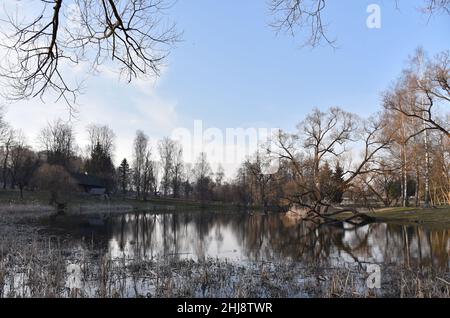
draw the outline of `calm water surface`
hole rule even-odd
[[[322,226],[297,222],[281,214],[231,214],[199,212],[179,213],[160,214],[142,213],[134,213],[105,218],[93,218],[77,228],[72,229],[72,240],[88,242],[100,242],[103,249],[114,257],[127,257],[141,259],[148,259],[166,257],[190,258],[198,260],[210,257],[238,261],[296,261],[308,264],[317,264],[335,266],[344,262],[377,263],[431,267],[442,270],[448,271],[450,266],[450,228],[432,229],[417,225],[372,224],[357,228],[346,224]]]

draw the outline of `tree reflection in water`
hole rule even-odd
[[[161,214],[139,213],[129,214],[114,218],[108,223],[107,236],[109,250],[113,256],[126,256],[130,258],[150,259],[161,257],[191,258],[202,260],[208,257],[238,260],[264,261],[279,260],[289,260],[301,262],[308,266],[336,266],[345,262],[365,264],[366,262],[425,267],[431,267],[442,270],[449,270],[450,229],[431,229],[419,225],[371,224],[356,228],[345,224],[324,225],[318,226],[311,223],[294,221],[281,214],[232,214],[201,212],[193,213],[169,213]]]

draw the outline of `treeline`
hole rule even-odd
[[[3,120],[1,115],[0,119],[1,146],[0,150],[1,170],[0,180],[2,188],[19,189],[23,199],[23,189],[50,191],[52,204],[62,200],[63,194],[82,190],[77,184],[76,176],[81,174],[95,177],[106,189],[108,194],[126,195],[144,200],[154,197],[165,197],[191,199],[204,201],[217,200],[219,196],[217,189],[221,186],[224,179],[224,171],[220,165],[214,174],[204,152],[200,154],[195,165],[183,163],[182,145],[166,137],[158,143],[157,149],[152,149],[149,144],[149,138],[141,129],[136,132],[131,160],[124,158],[118,167],[114,166],[115,135],[112,129],[107,126],[91,124],[87,128],[89,139],[88,145],[84,151],[77,145],[73,125],[60,120],[50,123],[38,135],[39,149],[35,150],[27,143],[23,133],[16,130]]]
[[[72,125],[59,120],[44,127],[39,135],[39,149],[35,150],[28,146],[22,133],[0,120],[1,146],[0,153],[2,188],[19,188],[22,196],[24,188],[50,191],[52,202],[58,202],[62,189],[68,192],[77,190],[74,174],[86,174],[102,181],[109,193],[145,200],[158,197],[203,201],[221,201],[245,206],[286,207],[297,205],[319,214],[336,205],[435,205],[450,203],[450,121],[449,52],[443,52],[430,60],[420,48],[395,83],[383,95],[381,111],[365,119],[336,107],[323,111],[315,109],[298,124],[296,133],[279,131],[270,142],[241,164],[235,175],[226,179],[222,166],[213,171],[205,153],[201,153],[194,164],[183,162],[183,149],[179,143],[168,138],[161,139],[155,148],[150,147],[149,137],[141,130],[136,131],[131,157],[123,159],[118,167],[114,167],[115,134],[108,126],[92,125],[87,127],[89,141],[84,153],[77,144]]]

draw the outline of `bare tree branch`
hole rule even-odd
[[[408,68],[404,71],[402,76],[397,83],[395,88],[385,94],[384,99],[384,107],[389,110],[397,111],[407,117],[417,119],[422,128],[409,136],[408,140],[422,133],[427,130],[436,130],[441,132],[445,135],[450,138],[450,124],[440,120],[436,108],[440,105],[444,110],[450,107],[450,67],[449,51],[442,52],[433,60],[426,59],[425,54],[422,49],[418,49],[415,55],[412,59]]]
[[[326,6],[329,0],[271,0],[269,7],[270,12],[273,17],[273,21],[271,25],[276,32],[286,32],[294,37],[299,33],[303,36],[304,40],[303,45],[307,46],[316,47],[322,44],[329,45],[334,48],[336,47],[336,40],[331,38],[328,34],[326,22],[323,17],[326,12]],[[450,14],[450,0],[424,0],[424,6],[421,10],[426,14],[432,15],[437,14]],[[395,0],[395,7],[399,8],[399,0]]]
[[[5,53],[1,62],[0,75],[7,89],[2,94],[10,100],[19,100],[37,97],[43,98],[47,94],[56,94],[56,100],[62,99],[72,108],[80,91],[81,85],[71,80],[69,76],[70,68],[82,63],[88,65],[90,70],[95,72],[103,64],[116,66],[124,78],[130,83],[134,78],[158,76],[162,65],[173,45],[179,38],[174,25],[167,24],[162,18],[164,12],[172,5],[166,0],[125,0],[121,1],[105,0],[41,0],[42,6],[41,12],[28,22],[25,18],[18,18],[6,12],[7,19],[2,23],[2,40],[0,45]]]

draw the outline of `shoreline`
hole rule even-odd
[[[99,197],[91,197],[83,195],[74,195],[73,199],[67,205],[65,216],[75,216],[102,215],[106,214],[117,215],[132,213],[163,213],[205,211],[221,213],[255,213],[263,210],[257,206],[242,207],[235,204],[219,202],[207,202],[203,203],[189,200],[166,198],[151,198],[146,201],[137,200],[129,197],[114,196],[109,199],[103,199]],[[375,223],[389,223],[416,224],[445,227],[450,227],[450,205],[435,208],[407,207],[394,207],[377,209],[372,211],[364,211],[363,214],[373,218]],[[18,197],[18,191],[0,191],[0,219],[6,216],[8,220],[24,217],[37,218],[44,216],[49,216],[56,213],[56,208],[46,203],[46,194],[39,192],[26,192],[23,200]],[[344,213],[336,218],[343,219],[351,215],[350,213]],[[274,211],[268,213],[282,213]]]

